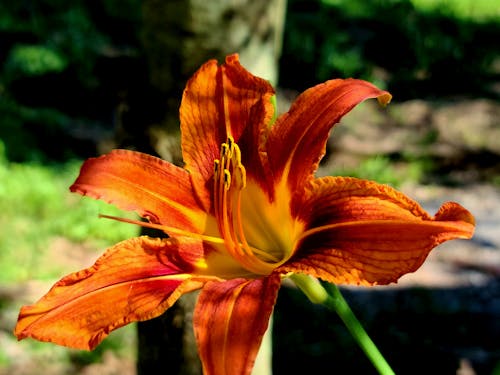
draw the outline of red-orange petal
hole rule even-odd
[[[387,104],[392,96],[387,92],[379,89],[365,81],[354,79],[336,79],[320,84],[305,91],[295,101],[288,112],[279,117],[270,132],[267,144],[269,159],[275,180],[281,180],[285,178],[291,191],[301,194],[305,182],[311,179],[319,163],[325,152],[326,144],[331,128],[356,105],[369,98],[377,98],[383,104]]]
[[[187,171],[161,159],[142,153],[125,150],[115,150],[107,154],[96,158],[89,159],[83,164],[79,176],[69,190],[97,199],[101,199],[114,204],[123,209],[134,211],[156,223],[172,226],[194,232],[202,232],[205,222],[205,214],[198,203],[193,191],[189,175]]]
[[[280,269],[283,272],[300,272],[307,273],[334,283],[363,284],[385,284],[396,281],[400,276],[418,269],[432,249],[444,241],[460,238],[471,238],[474,231],[474,219],[468,211],[458,204],[451,202],[445,203],[434,217],[430,217],[418,204],[399,192],[387,186],[364,180],[338,177],[327,177],[313,181],[311,185],[311,194],[303,204],[302,210],[298,214],[299,219],[306,223],[306,234],[297,248],[297,252],[291,261]]]
[[[200,356],[203,365],[204,375],[246,375],[251,373],[262,338],[267,328],[280,286],[280,278],[277,274],[273,274],[268,277],[254,280],[234,279],[223,282],[208,282],[201,292],[194,313],[193,322]]]
[[[183,294],[202,287],[200,279],[191,279],[189,272],[195,259],[179,260],[179,243],[170,239],[155,239],[147,237],[139,237],[122,242],[109,249],[92,267],[66,276],[54,285],[46,295],[33,305],[22,307],[15,330],[15,335],[20,339],[28,337],[78,349],[93,349],[113,330],[131,322],[151,319],[161,314]]]
[[[242,161],[247,169],[247,175],[259,181],[265,181],[263,164],[267,159],[263,159],[261,154],[268,126],[272,118],[274,109],[271,100],[274,90],[268,82],[252,75],[241,66],[236,55],[227,56],[225,64],[218,66],[216,61],[212,60],[203,65],[188,82],[183,95],[180,111],[182,150],[186,169],[190,171],[196,190],[206,210],[210,208],[210,194],[212,187],[211,179],[213,175],[214,160],[220,158],[220,144],[225,142],[230,134],[242,150]]]

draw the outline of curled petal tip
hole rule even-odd
[[[392,96],[391,94],[387,92],[382,92],[384,93],[377,97],[377,99],[380,105],[384,107],[388,105],[391,101],[392,100]]]
[[[475,224],[475,219],[473,215],[466,209],[459,204],[455,202],[445,202],[440,208],[434,216],[434,220],[438,221],[442,221],[455,222],[460,228],[463,234],[460,238],[468,239],[472,237],[474,232]]]
[[[233,53],[233,54],[226,56],[226,58],[225,60],[226,64],[230,64],[235,62],[239,62],[239,54],[237,53]]]
[[[444,202],[438,211],[435,216],[435,220],[442,221],[462,221],[475,226],[475,219],[473,215],[466,209],[459,204],[455,202]]]

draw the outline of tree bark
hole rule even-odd
[[[178,113],[182,92],[188,79],[206,60],[215,59],[222,63],[227,54],[238,53],[242,64],[252,73],[267,79],[276,85],[278,74],[278,60],[280,56],[286,4],[286,0],[220,0],[216,1],[198,0],[142,0],[143,27],[141,36],[149,72],[149,82],[137,92],[125,95],[117,113],[117,146],[131,148],[154,154],[182,166],[179,136],[179,118]],[[160,373],[187,375],[197,375],[202,373],[192,327],[192,315],[197,293],[192,293],[182,297],[176,304],[160,317],[149,321],[138,323],[138,375],[148,375]],[[264,366],[258,370],[260,374],[271,374],[270,351],[270,332],[265,339],[267,353],[259,354]]]

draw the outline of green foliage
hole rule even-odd
[[[47,47],[39,45],[25,45],[19,44],[12,49],[7,59],[5,67],[7,74],[12,77],[24,75],[28,76],[45,74],[55,72],[60,72],[64,70],[67,65],[67,62],[62,55]]]
[[[33,2],[0,2],[0,31],[2,35],[2,46],[0,64],[0,117],[2,121],[0,128],[0,137],[6,145],[8,158],[13,161],[64,160],[76,156],[83,158],[89,155],[85,150],[71,150],[69,129],[76,123],[89,123],[107,130],[113,128],[112,116],[124,79],[115,75],[121,74],[123,67],[117,69],[115,65],[123,63],[124,56],[137,60],[140,8],[140,0],[86,2],[82,0],[68,2],[57,0],[40,0]]]
[[[1,120],[0,133],[0,141],[3,141],[4,155],[8,160],[15,161],[41,161],[45,160],[47,155],[46,150],[48,146],[53,147],[53,144],[64,135],[64,128],[71,120],[62,112],[52,108],[35,108],[21,105],[8,98],[3,98],[0,102],[0,116]],[[63,154],[64,157],[72,157],[71,151],[61,146],[57,151]]]
[[[454,18],[464,19],[470,19],[478,21],[485,21],[494,20],[500,18],[500,7],[490,0],[397,0],[380,0],[372,2],[387,5],[397,6],[400,4],[410,2],[411,6],[420,11],[427,12],[434,12],[441,13]],[[371,8],[366,1],[354,0],[355,1],[337,0],[322,0],[322,3],[328,6],[344,7],[345,11],[352,15],[361,16],[369,16],[369,12]]]
[[[395,186],[399,185],[400,180],[395,169],[388,158],[384,157],[373,157],[375,158],[370,158],[362,162],[357,168],[351,169],[345,169],[337,170],[332,173],[334,175],[348,176],[371,180],[390,185]]]
[[[423,11],[432,12],[436,12],[444,14],[464,20],[472,20],[480,22],[498,21],[500,17],[500,6],[496,2],[489,0],[411,0],[415,7]]]
[[[5,46],[10,47],[10,56],[14,55],[16,61],[24,62],[29,59],[29,66],[42,65],[44,59],[54,70],[55,66],[58,72],[70,67],[78,73],[79,84],[86,86],[98,84],[95,68],[98,59],[110,53],[118,54],[122,46],[136,48],[138,41],[138,26],[140,14],[140,0],[130,0],[122,1],[110,0],[93,3],[77,0],[69,2],[56,0],[41,0],[34,2],[30,2],[28,9],[26,4],[22,2],[1,2],[0,7],[0,29],[3,33]],[[30,46],[24,46],[23,40],[30,40]],[[123,36],[127,36],[129,40],[123,40]],[[113,44],[118,41],[120,45]],[[43,69],[37,69],[38,73]],[[36,61],[38,57],[41,61]]]
[[[353,0],[289,0],[286,28],[280,73],[280,85],[302,89],[327,79],[352,76],[367,79],[373,82],[385,82],[398,100],[413,97],[433,97],[440,95],[474,93],[490,96],[496,95],[489,82],[498,78],[498,69],[494,66],[499,56],[498,47],[498,25],[500,21],[499,7],[495,1],[460,0],[456,1],[434,0],[379,0],[375,1]]]
[[[49,0],[44,0],[30,3],[29,11],[26,11],[26,4],[19,2],[4,2],[0,7],[0,29],[13,39],[7,39],[7,45],[11,45],[10,59],[28,66],[23,71],[29,75],[34,73],[30,70],[35,67],[38,75],[46,68],[48,63],[52,67],[51,71],[61,72],[70,64],[77,70],[84,84],[89,84],[94,77],[92,70],[96,60],[107,39],[106,35],[100,32],[96,27],[89,12],[89,7],[82,1],[75,1],[69,2]],[[23,44],[21,40],[28,40],[32,41],[28,47]]]

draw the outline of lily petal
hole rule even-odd
[[[304,203],[298,218],[306,223],[306,231],[292,261],[281,268],[281,272],[297,272],[308,273],[334,283],[365,284],[385,284],[396,281],[400,276],[418,269],[432,249],[444,241],[459,238],[471,238],[474,231],[474,219],[470,213],[458,204],[451,202],[445,203],[434,217],[430,217],[418,204],[399,192],[387,186],[364,180],[338,177],[326,177],[314,181],[311,185],[310,195]]]
[[[208,282],[202,290],[195,308],[193,322],[200,356],[204,369],[204,374],[227,375],[241,375],[250,374],[263,336],[267,328],[270,316],[276,300],[281,280],[278,274],[273,274],[268,277],[254,280],[234,279],[224,282]]]
[[[273,116],[274,110],[271,100],[274,90],[267,81],[252,75],[241,66],[238,60],[238,54],[226,57],[226,63],[218,67],[216,60],[212,60],[203,65],[188,82],[182,98],[180,111],[182,151],[186,169],[191,173],[196,191],[206,210],[210,210],[210,194],[212,187],[214,160],[219,158],[220,146],[230,135],[241,149],[244,158],[243,163],[250,175],[255,174],[255,180],[264,181],[262,165],[268,161],[261,155],[268,126]]]
[[[280,116],[270,131],[267,147],[271,167],[276,181],[287,180],[290,191],[302,194],[302,188],[306,182],[312,178],[324,153],[330,130],[346,114],[356,105],[369,98],[378,98],[379,102],[385,105],[390,101],[391,95],[387,92],[379,89],[365,81],[353,79],[335,79],[311,88],[302,93],[292,105],[288,112]]]
[[[90,268],[68,275],[55,284],[46,295],[33,305],[22,307],[15,332],[18,339],[29,337],[79,349],[93,349],[113,330],[131,322],[151,319],[161,314],[183,294],[201,288],[203,283],[200,278],[192,279],[189,273],[196,259],[180,258],[184,254],[190,254],[189,243],[183,253],[179,251],[181,244],[171,239],[155,239],[143,236],[124,241],[111,248]]]
[[[108,154],[95,158],[88,159],[83,165],[77,179],[71,187],[70,191],[86,195],[115,204],[122,209],[137,211],[140,216],[149,218],[153,222],[171,226],[199,233],[204,229],[206,215],[194,197],[190,179],[187,171],[161,159],[142,153],[125,150],[114,150]]]

